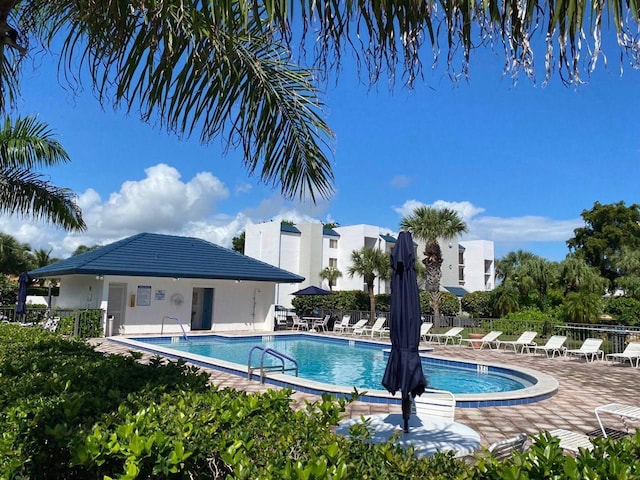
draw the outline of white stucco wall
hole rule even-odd
[[[85,275],[61,276],[59,307],[79,308],[107,308],[109,283],[126,284],[126,292],[123,334],[160,333],[163,317],[178,318],[187,332],[191,329],[192,298],[194,288],[214,288],[212,331],[216,332],[233,330],[252,331],[273,331],[273,318],[268,315],[275,293],[275,284],[271,282],[260,282],[220,280],[180,279],[147,277],[128,277],[106,276],[102,279]],[[151,287],[150,305],[143,306],[138,304],[138,286]],[[164,333],[180,333],[181,329],[176,320],[164,319]],[[171,297],[175,294],[181,294],[184,301],[181,305],[172,304]]]
[[[468,292],[479,291],[485,291],[495,289],[495,270],[494,247],[494,242],[485,240],[462,241],[460,243],[465,249],[464,255],[465,275],[465,283],[464,287]]]

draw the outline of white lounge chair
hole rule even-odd
[[[59,322],[60,322],[60,317],[51,317],[46,320],[43,326],[43,329],[49,331],[54,332],[57,330]]]
[[[375,322],[373,326],[370,327],[366,326],[362,329],[362,335],[371,333],[371,337],[375,337],[375,334],[379,334],[381,337],[385,334],[389,334],[389,329],[383,325],[386,323],[386,317],[378,317]]]
[[[488,346],[491,350],[495,344],[497,349],[497,341],[498,337],[502,334],[502,331],[492,331],[480,338],[474,339],[469,338],[461,340],[461,344],[463,342],[469,343],[471,345],[476,342],[480,342],[480,350],[486,346]]]
[[[343,316],[341,322],[339,323],[334,324],[333,332],[341,332],[343,333],[349,329],[350,319],[351,321],[351,315],[347,314]]]
[[[438,344],[442,344],[446,345],[450,339],[453,345],[456,339],[459,345],[462,338],[461,333],[464,329],[464,327],[453,327],[446,332],[439,334],[433,333],[429,333],[427,336],[429,341],[433,342],[435,340]]]
[[[537,346],[533,346],[534,353],[540,350],[544,352],[548,358],[550,354],[552,359],[556,353],[561,356],[567,348],[563,346],[568,337],[560,335],[554,335],[550,337],[545,345]]]
[[[607,354],[606,357],[612,360],[619,360],[623,362],[628,359],[631,365],[637,368],[640,364],[640,341],[632,341],[634,342],[629,342],[624,351],[620,353]],[[633,364],[635,359],[635,365]]]
[[[312,330],[313,328],[316,332],[318,331],[322,331],[326,332],[328,329],[328,323],[332,315],[328,314],[327,313],[322,320],[315,320],[312,325]]]
[[[604,359],[604,352],[600,348],[604,340],[597,338],[587,338],[583,343],[579,349],[568,349],[564,351],[565,356],[572,355],[580,357],[584,356],[586,361],[593,362],[596,358],[600,359]]]
[[[429,322],[426,322],[421,324],[420,329],[420,337],[423,341],[427,341],[427,337],[429,332],[433,326],[433,323]]]
[[[292,329],[300,330],[301,328],[307,330],[308,330],[309,326],[307,321],[301,318],[294,314],[295,315],[292,315],[293,322]]]
[[[537,345],[533,340],[537,336],[537,332],[533,331],[524,331],[517,340],[509,341],[503,341],[497,340],[497,348],[503,345],[505,346],[505,350],[509,347],[513,347],[515,353],[517,353],[519,347],[522,354],[526,348],[528,354],[530,351],[530,347]]]
[[[559,439],[559,446],[563,449],[577,454],[581,448],[589,450],[593,450],[593,445],[587,435],[563,429],[556,429],[548,432],[551,436]]]
[[[522,452],[525,450],[525,446],[528,436],[526,433],[521,433],[516,436],[505,439],[494,443],[489,446],[488,449],[492,456],[498,460],[503,460],[507,458],[515,451]]]
[[[448,391],[431,389],[425,389],[423,394],[414,398],[412,408],[412,412],[418,416],[435,416],[445,418],[454,421],[455,417],[455,410],[456,402],[454,394]]]
[[[352,334],[355,335],[362,335],[368,323],[368,319],[361,319],[352,326],[349,328],[352,330]]]

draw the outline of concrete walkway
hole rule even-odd
[[[598,361],[591,363],[573,358],[547,358],[543,355],[523,354],[491,350],[477,350],[463,346],[442,346],[435,344],[434,354],[440,356],[492,363],[499,363],[536,369],[555,377],[559,383],[558,392],[550,399],[526,405],[505,407],[461,408],[456,409],[456,420],[471,427],[480,433],[482,444],[487,445],[522,432],[536,435],[539,431],[560,428],[585,433],[596,431],[599,427],[594,414],[594,408],[607,403],[616,402],[640,406],[640,368],[631,368],[628,363],[622,364]],[[210,374],[212,383],[222,387],[229,387],[250,392],[263,391],[268,388],[273,388],[245,378],[210,369],[204,369]],[[399,412],[401,407],[395,406],[354,402],[346,413],[350,417],[375,413]],[[90,342],[100,351],[107,353],[128,353],[132,348],[102,339],[95,339]],[[623,431],[625,427],[617,417],[606,417],[606,426]],[[301,404],[306,400],[318,400],[315,396],[294,391],[293,399]],[[150,357],[149,353],[144,353],[142,361]]]

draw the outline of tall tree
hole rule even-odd
[[[43,249],[37,249],[31,252],[31,256],[33,260],[33,268],[38,268],[46,266],[59,261],[59,259],[51,256],[52,249],[47,250]],[[45,286],[47,279],[43,278],[38,279],[38,283],[41,287]]]
[[[54,166],[69,161],[67,153],[55,138],[47,125],[31,117],[13,119],[7,116],[0,131],[0,212],[11,215],[23,215],[45,220],[69,230],[84,230],[86,226],[82,218],[80,209],[75,202],[75,196],[69,189],[57,187],[32,170],[37,168]]]
[[[79,245],[74,251],[71,256],[76,256],[87,252],[92,251],[100,247],[100,245],[96,244],[92,245],[94,246]]]
[[[588,265],[595,267],[600,271],[600,275],[608,280],[610,291],[614,291],[617,286],[617,281],[621,274],[621,269],[614,263],[618,253],[625,247],[633,249],[640,249],[640,204],[633,204],[626,206],[624,201],[613,204],[602,204],[595,202],[593,208],[582,212],[582,217],[586,225],[574,230],[574,237],[567,241],[568,248],[578,256],[584,258]]]
[[[440,285],[442,273],[441,268],[443,261],[442,252],[438,240],[440,239],[445,241],[453,239],[467,231],[467,225],[454,210],[446,208],[440,209],[426,206],[422,206],[415,209],[413,213],[401,220],[401,228],[412,232],[414,238],[425,242],[423,262],[426,268],[426,286],[431,298],[434,315],[434,328],[437,332],[439,328]]]
[[[0,273],[18,275],[23,272],[31,269],[33,260],[31,253],[31,248],[29,244],[19,242],[13,236],[4,233],[0,233]]]
[[[246,231],[242,231],[239,235],[233,237],[232,240],[232,250],[233,250],[239,253],[244,254],[245,244],[246,235]]]
[[[335,267],[329,266],[320,271],[319,275],[322,280],[327,280],[329,286],[330,292],[336,284],[338,278],[342,277],[342,272]]]
[[[588,265],[584,259],[574,255],[570,255],[560,263],[560,276],[559,283],[563,286],[565,295],[571,292],[579,292],[603,296],[608,286],[608,281],[599,275],[599,271],[595,268]]]
[[[363,277],[369,295],[371,320],[375,319],[375,299],[374,288],[376,278],[387,279],[390,274],[390,259],[389,255],[378,249],[364,247],[359,250],[353,251],[351,255],[351,265],[348,269],[348,275],[352,278],[356,275]]]
[[[517,269],[527,261],[534,258],[540,258],[531,252],[520,250],[507,253],[504,257],[496,260],[495,265],[495,269],[496,279],[500,280],[503,284],[506,282],[516,269]]]

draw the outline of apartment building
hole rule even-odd
[[[320,279],[320,271],[332,265],[343,273],[337,280],[333,290],[365,290],[366,286],[362,277],[355,275],[352,279],[348,274],[352,252],[364,247],[375,248],[390,253],[397,239],[390,232],[377,226],[361,224],[326,229],[319,223],[292,225],[282,225],[278,221],[247,225],[245,237],[245,254],[272,265],[305,277],[303,284],[280,284],[276,286],[275,304],[291,307],[292,292],[310,285],[314,285],[329,289],[328,281]],[[480,240],[460,243],[456,240],[440,242],[443,255],[442,278],[441,283],[443,288],[459,296],[471,291],[493,289],[495,274],[493,267],[493,242]],[[390,293],[390,282],[376,278],[374,293]],[[424,243],[418,242],[415,247],[419,259],[423,258]]]

